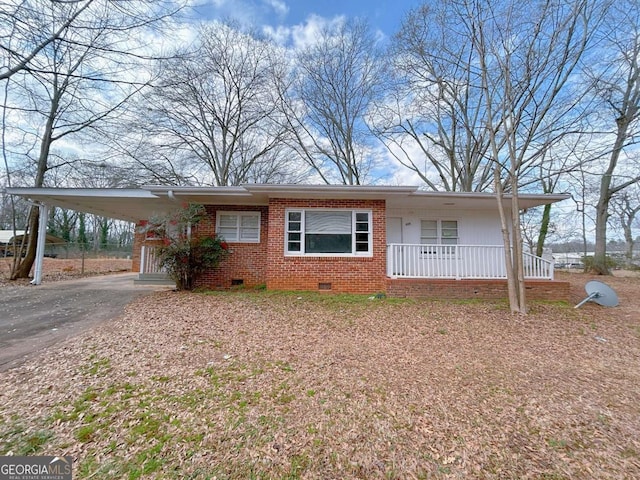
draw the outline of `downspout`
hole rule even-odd
[[[168,198],[177,203],[179,201],[176,197],[173,191],[174,190],[168,190],[167,193]],[[192,227],[190,221],[187,225],[187,230],[186,235],[187,233],[187,238],[190,239],[191,237],[191,231]]]

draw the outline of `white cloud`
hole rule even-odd
[[[290,45],[294,50],[303,49],[317,42],[320,37],[321,33],[324,29],[333,29],[342,24],[346,21],[346,17],[342,15],[329,18],[320,16],[316,14],[310,14],[303,23],[290,26],[281,26],[273,27],[269,25],[263,27],[263,33],[281,45]]]
[[[208,0],[204,9],[207,12],[206,17],[209,19],[231,19],[246,27],[253,27],[270,23],[275,18],[277,23],[283,20],[289,12],[289,7],[285,0]]]
[[[264,4],[273,9],[278,16],[283,17],[287,15],[289,11],[289,7],[284,1],[280,0],[263,0]]]
[[[291,36],[291,29],[292,28],[280,25],[276,27],[269,25],[262,26],[262,33],[272,40],[277,44],[282,46],[287,45]]]

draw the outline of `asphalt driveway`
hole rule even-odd
[[[43,348],[52,345],[102,322],[115,318],[123,312],[125,306],[136,298],[166,287],[134,285],[133,281],[137,274],[125,273],[46,283],[38,286],[8,286],[0,289],[0,371],[19,365],[29,356]]]

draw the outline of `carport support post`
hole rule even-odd
[[[35,264],[34,277],[30,284],[36,285],[40,285],[42,280],[43,263],[46,240],[46,229],[49,209],[47,205],[43,204],[38,204],[39,212],[39,221],[37,243]]]

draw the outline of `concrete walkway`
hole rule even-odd
[[[0,288],[0,371],[19,365],[31,354],[79,333],[100,323],[114,318],[122,314],[126,305],[136,298],[167,287],[133,285],[137,274],[125,273],[46,283],[36,286],[8,286]]]

